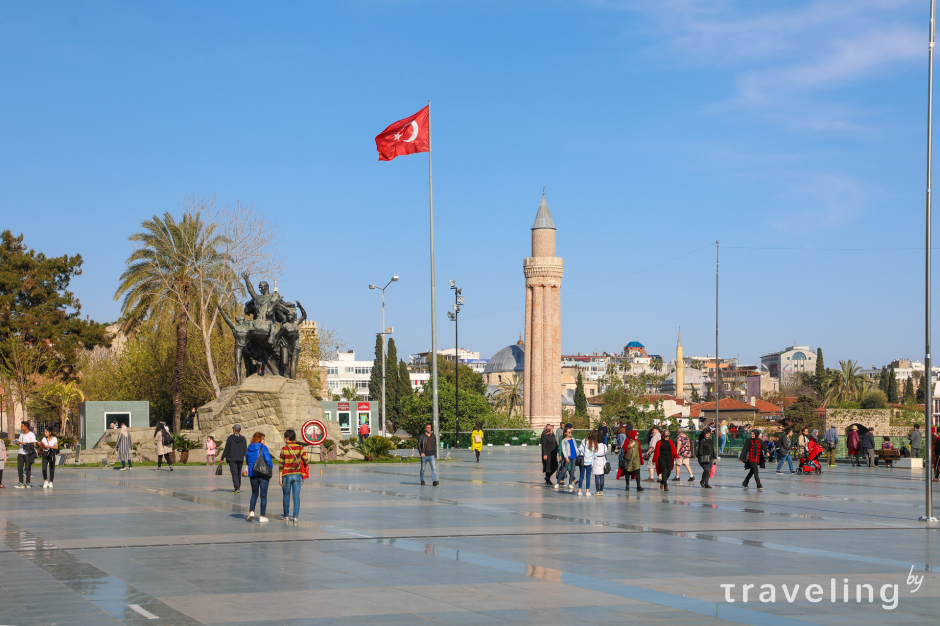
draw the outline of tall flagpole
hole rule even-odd
[[[431,103],[428,99],[428,122],[429,186],[430,210],[430,251],[431,305],[431,330],[432,334],[431,347],[432,412],[433,420],[433,433],[438,446],[440,445],[439,426],[438,385],[436,310],[435,279],[434,228],[433,195],[432,157],[431,144]]]
[[[927,136],[926,217],[925,279],[925,369],[926,377],[925,412],[925,431],[923,435],[926,439],[925,472],[925,514],[919,520],[936,522],[937,518],[933,516],[932,489],[933,464],[932,459],[932,417],[933,385],[931,365],[931,199],[932,139],[933,58],[935,35],[936,0],[931,0],[929,30],[928,63],[928,113]]]

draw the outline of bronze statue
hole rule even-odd
[[[244,306],[244,316],[238,314],[234,321],[219,307],[222,317],[232,331],[235,342],[234,352],[237,384],[242,382],[241,366],[244,361],[247,376],[257,373],[283,376],[292,379],[296,377],[300,349],[300,326],[306,319],[306,313],[300,303],[285,303],[279,293],[269,291],[269,284],[264,281],[259,282],[257,292],[253,289],[248,273],[242,274],[251,299]],[[301,315],[299,320],[295,309],[300,309]]]

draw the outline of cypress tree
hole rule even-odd
[[[817,357],[816,361],[814,383],[817,393],[822,393],[826,376],[824,365],[823,354],[821,347],[817,349]]]
[[[410,371],[404,360],[401,360],[398,367],[399,400],[401,405],[403,399],[414,394],[414,390],[410,376]],[[401,411],[399,413],[401,417]]]
[[[398,423],[400,414],[400,387],[398,383],[398,358],[394,338],[389,338],[386,354],[386,400],[387,404],[386,419],[391,423]]]
[[[915,401],[919,404],[925,403],[926,397],[926,391],[924,383],[924,377],[919,377],[916,391],[915,396]]]
[[[905,382],[904,387],[904,401],[913,400],[915,396],[913,376],[909,376]]]
[[[575,412],[576,415],[583,416],[587,414],[587,402],[586,395],[584,390],[582,373],[579,369],[576,385],[576,389],[574,398]]]
[[[887,394],[889,403],[894,404],[899,403],[899,387],[895,369],[892,366],[889,371],[889,379],[888,392]]]
[[[887,367],[883,367],[879,376],[879,389],[888,397],[888,390],[890,382]]]
[[[376,334],[375,355],[369,383],[369,395],[372,401],[378,403],[379,411],[381,415],[382,387],[382,343],[383,335]]]

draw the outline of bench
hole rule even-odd
[[[892,463],[901,459],[901,455],[900,450],[895,449],[893,450],[875,450],[876,458],[876,466],[877,464],[877,460],[881,460],[886,463]]]

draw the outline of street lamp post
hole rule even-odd
[[[462,289],[456,287],[456,281],[452,279],[448,281],[450,288],[454,291],[455,297],[455,302],[453,306],[454,312],[448,312],[448,318],[455,323],[455,425],[455,448],[459,448],[459,351],[458,318],[461,306],[466,301],[462,295]]]
[[[392,333],[394,329],[385,326],[385,290],[392,282],[396,282],[400,279],[397,275],[392,277],[388,283],[383,287],[379,288],[375,285],[369,285],[369,290],[380,289],[382,293],[382,325],[383,331],[379,333],[382,337],[382,413],[381,436],[386,437],[387,412],[386,407],[386,350],[385,346],[386,340],[386,335]]]

